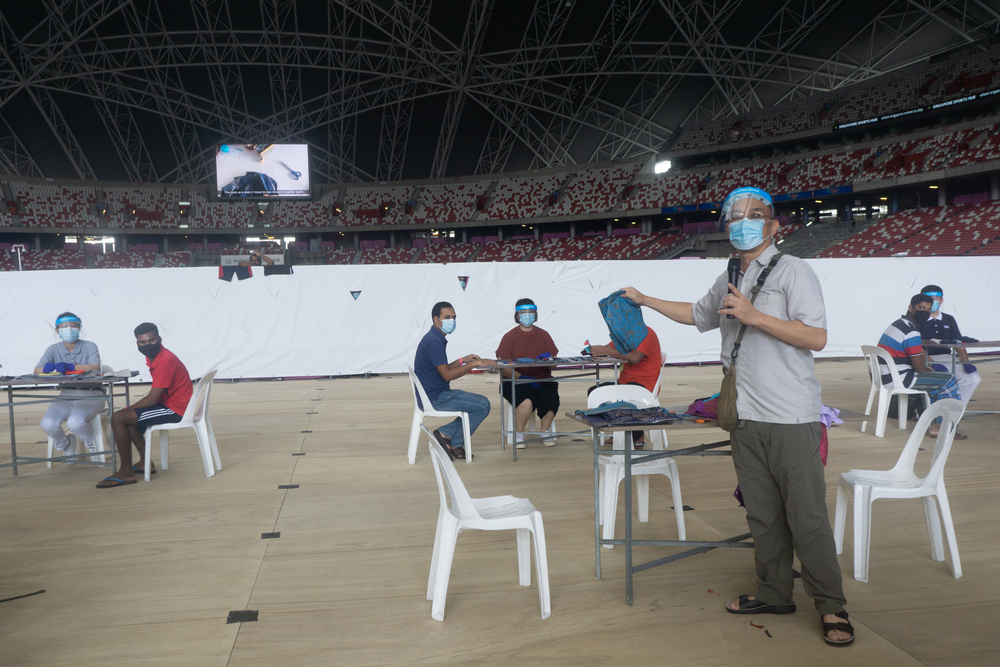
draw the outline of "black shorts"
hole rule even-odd
[[[141,435],[144,434],[147,428],[151,426],[168,423],[176,423],[181,421],[184,415],[178,414],[158,403],[144,408],[135,408],[138,420],[137,427]]]
[[[558,383],[553,381],[539,382],[539,388],[532,388],[529,383],[518,383],[515,394],[518,404],[522,403],[525,399],[531,400],[534,409],[539,416],[543,418],[549,411],[558,414],[560,402],[558,392]],[[501,393],[504,399],[511,403],[511,382],[501,381]]]

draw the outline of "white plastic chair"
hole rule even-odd
[[[435,410],[420,381],[411,367],[406,365],[411,383],[415,390],[414,399],[415,404],[408,447],[407,457],[410,464],[415,464],[416,453],[419,439],[420,428],[425,417],[449,418],[451,419],[458,418],[462,419],[464,442],[463,446],[466,454],[466,464],[472,461],[470,419],[467,412],[451,411],[441,411]],[[419,394],[420,402],[416,401]],[[424,407],[420,407],[421,403]]]
[[[679,540],[686,540],[686,531],[678,469],[674,459],[668,458],[634,465],[632,471],[637,493],[639,522],[647,522],[649,505],[649,475],[662,474],[670,480]],[[603,539],[613,539],[617,507],[619,486],[624,479],[624,457],[620,455],[612,456],[603,455],[598,457],[600,510],[599,521],[604,527]],[[658,400],[645,388],[633,385],[614,385],[596,388],[588,397],[588,408],[593,408],[610,401],[627,401],[641,407],[659,407]],[[661,451],[667,448],[667,439],[663,429],[650,429],[649,434],[653,450]],[[625,449],[625,433],[617,430],[613,435],[613,445],[615,449]],[[612,549],[614,545],[603,545]]]
[[[847,494],[854,494],[854,576],[857,581],[868,582],[871,524],[871,505],[878,498],[922,498],[933,560],[944,561],[944,554],[937,508],[939,504],[945,528],[955,579],[962,577],[960,560],[955,532],[943,478],[943,471],[963,410],[962,402],[955,399],[943,399],[934,403],[921,415],[894,468],[888,471],[854,470],[841,474],[838,490],[835,520],[835,540],[837,555],[842,554],[846,515]],[[914,472],[915,459],[926,432],[937,417],[944,417],[933,450],[930,470],[925,478],[918,478]]]
[[[108,441],[113,443],[113,436],[105,439],[105,429],[110,430],[110,423],[108,419],[108,410],[106,409],[88,420],[91,429],[94,434],[96,451],[101,452],[105,451],[105,447],[104,443]],[[50,435],[47,439],[47,454],[46,458],[52,458],[54,450],[54,441]],[[92,461],[97,461],[103,466],[106,462],[104,453],[94,456],[90,456]],[[102,373],[109,373],[113,372],[113,368],[108,365],[102,365]],[[48,460],[47,465],[48,470],[52,468],[52,462]],[[73,454],[78,453],[74,450]]]
[[[152,435],[154,431],[159,431],[160,455],[160,470],[168,470],[168,435],[167,431],[186,428],[194,429],[203,461],[207,478],[215,475],[216,469],[222,471],[221,461],[209,413],[210,396],[213,380],[218,370],[213,370],[207,374],[194,386],[192,396],[181,420],[176,423],[169,423],[150,426],[145,433],[145,481],[150,481],[151,469],[151,453]]]
[[[104,443],[105,443],[104,432],[105,426],[110,426],[107,417],[107,409],[93,416],[88,422],[91,429],[94,434],[96,451],[101,452],[105,451]],[[47,446],[47,458],[52,458],[54,451],[54,440],[49,435]],[[106,462],[104,454],[99,454],[90,458],[97,461],[103,466]],[[77,451],[62,453],[63,456],[77,453]],[[47,468],[52,469],[52,463],[50,460],[47,464]],[[113,438],[108,440],[113,442]]]
[[[506,441],[507,445],[514,444],[515,440],[514,426],[514,410],[506,399],[502,399],[505,403],[507,407],[505,411],[505,429],[507,432]],[[534,411],[529,418],[526,427],[526,431],[536,431],[536,413]],[[549,429],[549,433],[556,433],[557,431],[554,418]]]
[[[927,392],[920,390],[906,388],[903,383],[896,368],[894,360],[888,352],[876,346],[865,345],[861,347],[872,380],[872,384],[865,412],[866,416],[870,414],[874,397],[878,393],[878,407],[875,436],[883,438],[888,415],[890,400],[893,395],[898,395],[898,424],[900,430],[906,428],[909,395],[924,395],[926,400],[925,405],[930,405],[930,398]],[[879,360],[880,358],[888,368],[892,377],[892,385],[882,385]],[[861,433],[866,432],[867,420],[862,422]]]
[[[549,618],[551,611],[546,550],[542,514],[527,500],[508,495],[488,498],[471,498],[461,480],[453,463],[427,427],[420,425],[430,440],[430,452],[440,495],[440,505],[427,589],[427,599],[432,601],[431,618],[443,622],[449,578],[458,534],[463,529],[495,530],[516,530],[519,582],[523,586],[530,586],[531,574],[529,534],[534,536],[536,574],[542,618]]]
[[[662,378],[662,370],[664,366],[667,357],[667,353],[661,351],[661,355],[660,374],[658,377],[653,389],[652,394],[658,401],[658,396],[660,391]]]

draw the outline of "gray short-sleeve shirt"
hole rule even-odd
[[[101,365],[100,355],[97,345],[90,341],[79,339],[75,345],[73,351],[69,351],[63,342],[53,343],[45,351],[37,366],[43,367],[48,363],[72,363],[76,365]]]
[[[821,386],[814,374],[814,363],[811,351],[793,346],[752,326],[748,326],[742,340],[737,363],[737,411],[741,419],[782,424],[793,424],[819,421],[821,405]],[[820,282],[814,271],[800,258],[783,255],[767,278],[753,305],[764,314],[786,321],[799,321],[810,327],[826,329],[825,309]],[[739,320],[727,318],[717,312],[728,292],[728,275],[722,274],[703,298],[693,305],[692,314],[696,326],[702,333],[720,327],[722,336],[721,361],[728,367],[731,362],[731,352],[740,327]],[[737,286],[748,299],[761,272],[778,250],[772,245],[750,264]]]

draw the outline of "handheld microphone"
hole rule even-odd
[[[737,285],[739,278],[741,263],[740,258],[734,257],[729,260],[727,267],[728,282],[734,285]],[[727,315],[727,319],[735,319],[733,315]],[[733,293],[731,289],[729,293]]]

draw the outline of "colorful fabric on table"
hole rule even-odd
[[[637,406],[632,403],[625,401],[608,401],[596,407],[585,410],[576,410],[574,413],[585,417],[603,414],[611,410],[620,409],[629,409],[634,410],[638,409]]]

